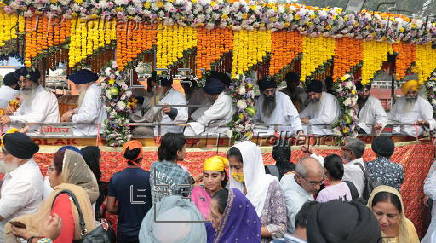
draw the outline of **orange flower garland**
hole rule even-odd
[[[211,70],[211,64],[216,61],[220,59],[223,54],[232,50],[233,46],[233,33],[230,29],[226,28],[222,28],[210,30],[203,28],[199,28],[197,31],[197,49],[196,62],[197,68],[196,72],[198,77],[201,78],[202,76],[202,70],[200,69],[205,69],[205,71]]]
[[[416,61],[416,45],[407,43],[399,42],[401,43],[395,43],[392,45],[394,52],[398,53],[397,57],[396,58],[396,68],[395,66],[396,74],[396,79],[402,80],[406,75],[406,73],[407,69],[411,67],[412,63]]]
[[[336,40],[336,47],[334,59],[333,76],[333,80],[335,81],[341,78],[355,66],[363,59],[363,53],[362,40],[347,38],[341,38]]]
[[[153,45],[157,43],[157,26],[153,24],[139,23],[130,21],[128,22],[118,22],[116,32],[117,30],[117,47],[116,51],[118,68],[121,70],[125,68],[129,62],[133,61],[137,56],[147,50],[152,49]]]
[[[298,54],[302,52],[302,35],[298,32],[281,31],[279,32],[272,32],[272,46],[271,50],[272,52],[269,69],[269,74],[272,75],[276,74],[282,70],[286,66],[292,62],[297,56]]]

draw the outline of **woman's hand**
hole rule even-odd
[[[62,227],[61,218],[56,214],[52,214],[54,215],[50,215],[43,223],[42,232],[41,232],[44,237],[54,240],[58,237],[61,231],[61,225]]]
[[[12,230],[12,234],[13,234],[17,237],[23,238],[23,239],[27,240],[32,237],[31,233],[29,232],[25,229],[16,227],[17,226],[12,225],[11,230]]]

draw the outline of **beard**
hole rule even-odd
[[[367,101],[369,97],[370,96],[361,95],[363,96],[358,96],[358,102],[359,108],[362,108],[365,104]]]
[[[416,103],[417,97],[406,97],[406,99],[404,100],[406,100],[405,104],[403,108],[403,112],[406,113],[411,112],[414,108]]]
[[[77,102],[77,106],[80,107],[81,107],[85,96],[86,92],[80,92]]]
[[[264,96],[264,100],[262,104],[262,112],[265,117],[270,118],[272,114],[275,109],[276,105],[276,101],[275,96]]]
[[[13,171],[17,168],[18,168],[19,165],[15,163],[6,163],[2,160],[1,159],[0,163],[2,172],[7,173],[9,173]]]

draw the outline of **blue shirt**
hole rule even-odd
[[[133,168],[130,167],[114,174],[111,179],[108,189],[108,195],[116,198],[118,202],[118,225],[117,238],[127,241],[138,239],[138,236],[142,221],[148,211],[152,206],[151,190],[149,182],[150,180],[150,173],[137,167]]]

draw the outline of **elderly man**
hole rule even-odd
[[[387,124],[387,115],[379,100],[373,96],[370,95],[371,85],[362,85],[361,83],[357,83],[356,88],[358,92],[359,119],[358,127],[360,127],[359,134],[371,134],[373,130],[376,133],[380,133]]]
[[[298,112],[300,112],[304,109],[307,99],[307,95],[305,91],[302,87],[298,86],[300,85],[300,76],[295,72],[290,72],[285,75],[286,86],[287,84],[286,88],[282,89],[281,92],[282,92],[289,96],[291,100]]]
[[[98,132],[98,126],[102,124],[106,118],[106,112],[101,99],[101,87],[95,82],[99,79],[97,74],[86,69],[82,69],[68,76],[68,79],[72,81],[76,86],[79,93],[78,108],[68,111],[62,115],[61,122],[70,122],[77,123],[73,128],[73,136],[96,136]]]
[[[269,127],[268,131],[261,131],[266,134],[270,131],[278,130],[286,135],[301,135],[303,134],[300,117],[290,98],[281,92],[277,91],[277,84],[275,80],[271,78],[265,78],[258,81],[261,94],[256,103],[256,115],[255,119],[262,122]]]
[[[17,122],[26,123],[59,123],[59,111],[58,100],[54,94],[46,90],[39,84],[40,72],[35,69],[21,68],[16,71],[16,76],[19,77],[23,100],[22,103],[16,112],[9,116],[4,116],[0,118],[0,123],[5,124]],[[29,130],[30,133],[34,133],[38,130],[40,126],[31,126]]]
[[[232,97],[225,91],[229,82],[227,74],[215,72],[206,79],[206,83],[203,89],[208,96],[209,100],[213,103],[211,107],[204,112],[203,115],[194,122],[190,122],[184,133],[187,136],[197,136],[212,135],[225,134],[229,130],[226,126],[232,119],[233,112]]]
[[[0,109],[3,109],[8,107],[9,106],[9,102],[17,97],[19,93],[19,89],[20,87],[18,83],[19,81],[14,72],[9,72],[11,73],[6,74],[4,78],[3,79],[3,84],[0,88]]]
[[[365,143],[356,138],[348,137],[345,140],[345,145],[341,148],[342,152],[341,156],[343,160],[344,164],[344,173],[342,181],[348,181],[353,183],[357,189],[360,197],[362,198],[365,186],[365,181],[364,172],[365,166],[363,158],[365,147]]]
[[[300,114],[301,121],[305,126],[303,127],[307,130],[306,134],[319,135],[317,136],[328,135],[332,135],[334,134],[330,126],[332,124],[337,121],[340,115],[340,108],[337,99],[332,95],[326,92],[323,92],[323,85],[321,81],[317,80],[312,80],[307,86],[307,92],[309,100],[309,104]]]
[[[421,136],[424,130],[422,126],[426,126],[431,130],[435,129],[436,125],[436,122],[433,117],[433,109],[430,103],[425,99],[418,95],[418,91],[420,87],[417,80],[410,80],[403,84],[402,89],[404,96],[399,98],[394,105],[391,111],[390,115],[390,119],[395,122],[402,124],[408,124],[406,125],[394,126],[394,133],[399,134],[410,136]]]
[[[4,146],[3,146],[0,158],[3,162],[6,173],[1,189],[0,208],[0,242],[3,242],[3,233],[4,225],[12,218],[35,212],[37,208],[42,200],[43,188],[43,177],[38,166],[32,157],[39,149],[38,145],[33,142],[31,138],[22,133],[17,133],[6,134],[3,138]]]
[[[295,229],[295,218],[304,203],[309,200],[314,200],[313,195],[318,192],[319,189],[324,180],[324,169],[318,160],[310,157],[302,159],[296,166],[294,174],[289,174],[282,177],[280,183],[284,192],[286,204],[288,212],[288,233],[294,233]]]

